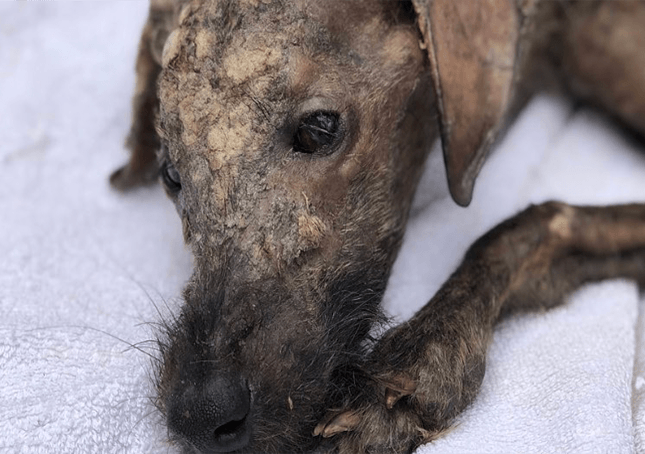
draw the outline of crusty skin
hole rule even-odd
[[[198,449],[173,429],[174,414],[187,385],[202,386],[214,375],[233,370],[248,384],[254,406],[248,417],[252,429],[249,444],[236,452],[408,452],[438,436],[476,396],[484,374],[486,350],[496,321],[512,312],[553,306],[581,283],[616,276],[645,280],[645,205],[598,208],[575,207],[553,202],[530,208],[492,230],[473,245],[460,266],[432,300],[408,323],[391,329],[377,342],[369,342],[371,329],[383,320],[379,304],[406,225],[410,204],[427,154],[440,134],[431,67],[418,15],[420,3],[386,1],[154,0],[139,49],[133,124],[128,142],[133,157],[110,178],[121,191],[155,180],[161,166],[172,166],[180,180],[180,189],[167,182],[166,188],[182,219],[185,239],[195,257],[195,271],[184,292],[185,306],[161,339],[162,363],[158,375],[158,407],[168,416],[172,439],[187,453]],[[562,2],[517,0],[521,26],[512,101],[501,123],[507,123],[535,90],[557,88],[606,109],[638,133],[645,134],[645,104],[644,2]],[[311,156],[294,150],[294,136],[302,117],[319,110],[339,113],[341,136],[332,153]]]

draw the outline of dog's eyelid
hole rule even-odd
[[[181,181],[179,173],[174,164],[170,160],[168,156],[165,156],[161,162],[160,171],[162,181],[164,185],[170,194],[175,195],[181,190]]]
[[[301,102],[296,112],[296,116],[301,118],[318,111],[340,111],[344,110],[342,101],[335,99],[337,97],[321,96],[311,96]]]

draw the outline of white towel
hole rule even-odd
[[[182,286],[191,271],[191,257],[182,245],[180,222],[159,187],[120,197],[107,187],[108,173],[127,158],[121,145],[128,130],[136,48],[147,7],[147,1],[122,2],[2,2],[0,10],[0,453],[146,453],[175,452],[167,443],[163,424],[151,403],[155,393],[149,380],[154,344],[149,343],[159,313],[177,313]],[[637,334],[638,296],[633,283],[611,282],[585,288],[564,306],[546,313],[511,318],[497,329],[481,394],[452,432],[418,452],[493,453],[526,452],[629,453],[645,446],[645,376],[641,378],[645,325],[642,320]],[[554,198],[577,203],[602,203],[645,200],[645,158],[600,117],[585,110],[574,114],[566,102],[542,97],[532,103],[485,166],[477,185],[472,207],[459,209],[447,197],[439,153],[431,157],[406,238],[386,295],[386,307],[399,317],[406,317],[427,300],[458,263],[464,251],[478,235],[531,202]]]

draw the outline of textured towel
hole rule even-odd
[[[154,392],[150,377],[154,361],[153,325],[164,314],[177,313],[181,288],[191,271],[191,258],[182,243],[180,221],[158,186],[123,197],[109,190],[106,176],[127,158],[121,145],[129,127],[135,51],[148,4],[144,1],[115,2],[25,2],[0,4],[0,397],[0,453],[171,452],[163,425],[153,406]],[[418,452],[465,453],[628,453],[643,450],[645,430],[644,321],[639,319],[638,293],[633,283],[616,281],[586,287],[560,308],[544,313],[511,318],[497,329],[481,393],[453,431]],[[555,198],[574,203],[604,203],[645,200],[645,157],[600,117],[586,111],[574,112],[567,102],[541,97],[530,105],[483,169],[471,208],[458,208],[448,199],[439,152],[431,155],[403,247],[387,291],[386,305],[391,313],[404,319],[426,301],[459,262],[464,251],[479,234],[530,203]]]

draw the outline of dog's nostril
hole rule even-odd
[[[167,419],[169,428],[179,440],[189,444],[200,453],[225,453],[235,451],[245,447],[249,444],[251,431],[250,421],[248,416],[250,411],[250,394],[248,388],[240,380],[229,377],[219,376],[209,380],[204,384],[191,383],[179,385],[168,401],[168,410]]]
[[[246,421],[246,417],[242,419],[230,421],[224,424],[219,427],[214,431],[214,435],[216,439],[224,438],[234,436],[236,436],[239,431],[243,429]]]
[[[247,445],[249,441],[250,435],[247,418],[246,415],[244,418],[237,420],[233,420],[226,422],[215,429],[212,434],[212,438],[210,447],[212,452],[230,452],[241,448]]]

